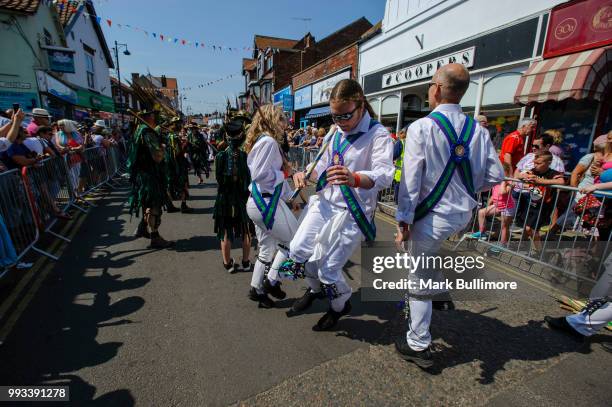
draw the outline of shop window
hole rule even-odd
[[[95,65],[94,58],[95,50],[83,43],[83,46],[85,53],[86,71],[88,88],[95,89]]]
[[[266,71],[272,69],[273,65],[273,58],[271,55],[270,57],[266,59]]]
[[[473,110],[476,104],[477,95],[478,91],[478,83],[470,80],[470,84],[460,103],[464,110]]]
[[[399,112],[399,106],[400,100],[398,96],[393,95],[387,97],[382,101],[381,114],[380,122],[385,126],[389,126],[393,129],[395,129],[397,125],[398,116]]]
[[[520,72],[509,72],[505,73],[502,73],[485,81],[482,102],[482,106],[505,104],[513,104],[514,95],[518,86],[522,73]]]
[[[379,119],[378,116],[379,109],[380,103],[380,99],[379,99],[375,98],[377,99],[372,99],[368,100],[372,108],[375,113],[377,119]]]

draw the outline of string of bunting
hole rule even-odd
[[[99,25],[106,23],[109,28],[115,27],[120,29],[125,28],[130,29],[144,33],[147,37],[169,43],[184,46],[192,46],[196,48],[209,49],[216,51],[241,52],[239,51],[251,52],[256,49],[250,46],[238,47],[232,47],[216,44],[212,45],[202,41],[189,40],[143,29],[129,24],[122,24],[117,22],[110,18],[105,18],[98,15],[94,15],[84,12],[81,14],[92,17],[97,21]],[[61,12],[65,9],[72,14],[77,13],[80,8],[84,7],[84,3],[78,3],[73,0],[42,0],[47,6],[56,6]],[[258,49],[259,53],[266,50]]]

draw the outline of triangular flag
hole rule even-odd
[[[113,22],[109,19],[105,20],[107,21],[109,27],[111,27],[112,23]]]
[[[174,38],[174,43],[177,43],[178,41],[178,39],[176,38]]]
[[[197,48],[199,44],[197,41],[195,44],[196,49]]]
[[[102,18],[99,16],[97,16],[96,19],[97,22],[100,26]]]
[[[187,42],[183,39],[184,40],[181,40],[182,45],[185,45],[186,43]]]
[[[160,34],[160,38],[163,42],[164,38],[163,34]]]

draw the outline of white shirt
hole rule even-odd
[[[43,155],[44,153],[44,147],[45,147],[42,141],[37,137],[28,137],[24,139],[23,143],[30,151],[34,151],[37,155]]]
[[[95,134],[92,137],[92,141],[93,141],[96,147],[101,147],[104,139],[104,137],[103,135]]]
[[[262,135],[256,142],[247,157],[247,164],[250,171],[252,183],[254,181],[261,195],[265,193],[273,194],[276,186],[282,183],[284,187],[280,196],[284,199],[289,199],[291,195],[291,190],[285,180],[285,175],[282,169],[283,159],[281,153],[280,147],[275,139],[267,135]],[[249,185],[249,190],[252,194],[252,185]]]
[[[353,191],[367,217],[372,218],[377,202],[378,191],[391,185],[395,169],[393,162],[393,141],[388,132],[380,123],[369,129],[371,117],[366,111],[364,116],[355,129],[346,134],[338,127],[341,136],[340,143],[345,140],[347,135],[351,135],[360,132],[364,133],[353,142],[343,153],[344,165],[351,171],[369,177],[374,183],[374,187],[368,190],[363,188],[354,188]],[[334,205],[345,208],[346,204],[338,185],[328,184],[319,194]],[[318,178],[332,164],[334,134],[329,144],[315,168]]]
[[[405,142],[405,153],[399,191],[396,219],[412,225],[416,207],[432,191],[450,158],[450,147],[446,137],[435,122],[428,118],[422,118],[410,125]],[[503,168],[487,131],[476,122],[476,129],[469,146],[470,162],[475,192],[486,190],[501,182],[504,177]],[[472,211],[478,202],[469,195],[456,170],[447,188],[437,205],[431,211],[441,215],[457,214]],[[458,104],[444,104],[437,107],[434,111],[443,113],[452,123],[458,136],[466,118]]]

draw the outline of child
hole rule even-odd
[[[492,195],[489,199],[487,206],[478,211],[479,231],[470,236],[475,239],[487,239],[487,234],[485,230],[486,226],[486,217],[501,215],[501,240],[502,245],[506,245],[509,239],[509,230],[515,211],[515,202],[511,195],[511,182],[504,181],[500,184],[495,186],[492,191]],[[507,163],[503,163],[504,173],[507,178],[511,177],[511,166]]]
[[[525,201],[518,204],[517,217],[517,222],[519,225],[524,224],[527,237],[532,237],[537,251],[541,250],[540,236],[538,230],[543,222],[548,222],[551,214],[553,194],[549,185],[564,185],[565,183],[562,173],[552,170],[550,167],[553,158],[551,153],[547,151],[543,151],[535,154],[534,165],[533,169],[521,172],[518,168],[515,173],[515,178],[528,181],[531,184],[524,184],[520,199]]]

